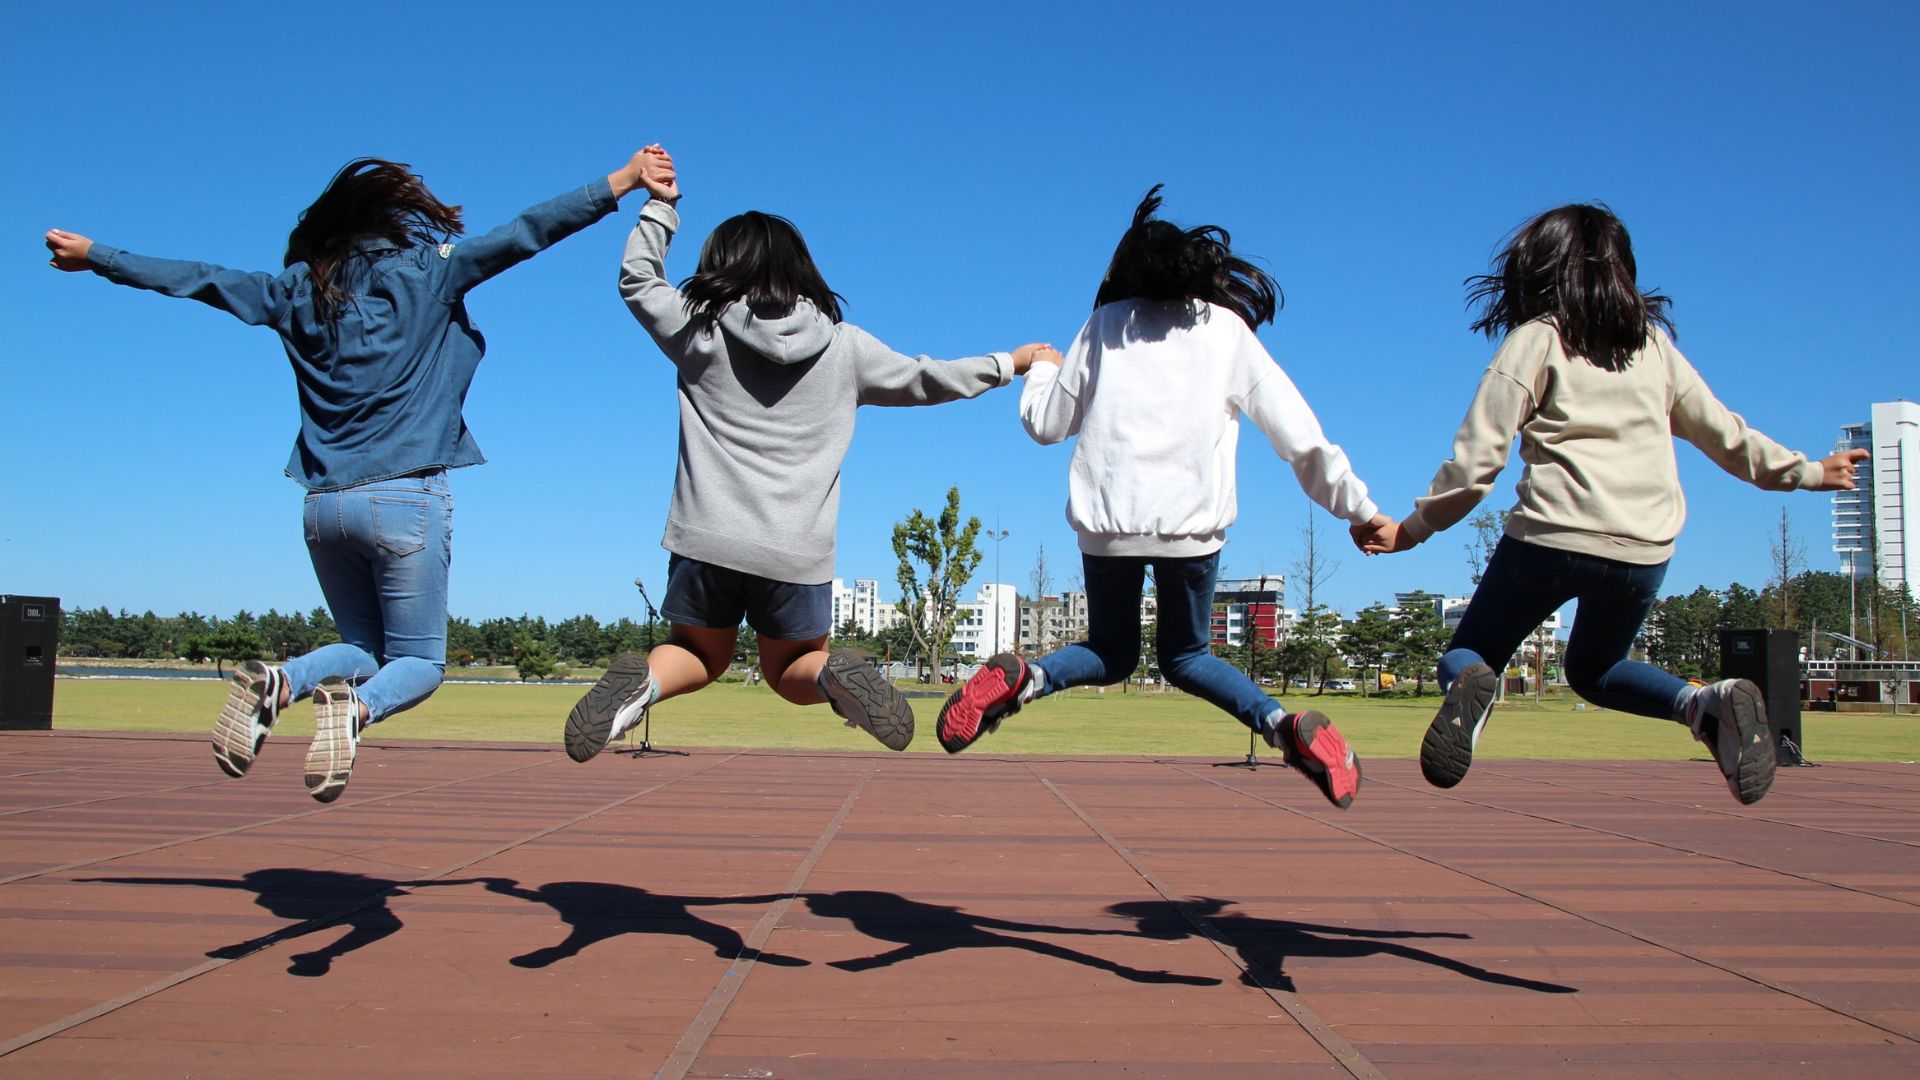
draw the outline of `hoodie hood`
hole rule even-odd
[[[819,357],[834,340],[836,325],[809,301],[803,299],[798,301],[792,311],[782,316],[766,318],[755,315],[746,303],[737,301],[727,306],[719,315],[718,324],[728,335],[774,363],[783,365],[809,362]]]

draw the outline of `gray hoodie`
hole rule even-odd
[[[717,332],[694,329],[683,296],[664,276],[664,260],[680,219],[671,205],[653,199],[645,205],[625,248],[619,289],[629,308],[677,369],[680,410],[678,465],[663,547],[678,555],[784,582],[815,585],[833,579],[841,465],[849,446],[858,405],[911,406],[973,397],[1012,379],[1012,357],[1005,352],[947,362],[898,354],[858,327],[832,321],[806,300],[782,318],[759,319],[741,302],[722,311]]]

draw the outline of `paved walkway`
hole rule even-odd
[[[605,756],[583,767],[544,749],[369,743],[343,800],[321,808],[300,787],[301,745],[272,745],[247,780],[220,777],[203,740],[146,736],[0,734],[0,1077],[792,1077],[1619,1078],[1913,1077],[1920,1074],[1920,766],[1863,763],[1785,770],[1765,802],[1741,809],[1705,763],[1485,762],[1454,792],[1427,789],[1411,761],[1372,762],[1355,808],[1339,813],[1286,768],[1216,768],[1202,760],[1007,758],[701,751],[686,757]]]

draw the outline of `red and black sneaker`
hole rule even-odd
[[[1002,653],[994,656],[949,698],[940,712],[936,736],[947,753],[959,753],[985,733],[995,730],[1001,720],[1020,709],[1019,693],[1032,678],[1025,662],[1016,654]]]
[[[1269,744],[1281,750],[1287,763],[1313,781],[1336,808],[1345,809],[1351,805],[1361,783],[1361,767],[1356,755],[1344,738],[1325,715],[1315,710],[1284,715],[1268,737]]]

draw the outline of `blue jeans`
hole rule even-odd
[[[428,474],[376,481],[338,491],[307,494],[303,508],[304,532],[314,571],[343,641],[291,660],[284,667],[295,700],[306,696],[326,677],[337,676],[359,683],[358,693],[373,722],[413,706],[429,697],[441,682],[445,665],[452,498],[444,469]]]
[[[1505,537],[1501,538],[1446,653],[1439,662],[1439,679],[1444,690],[1468,664],[1483,662],[1500,672],[1528,634],[1569,600],[1579,600],[1565,652],[1565,673],[1574,692],[1603,708],[1671,720],[1687,682],[1654,666],[1628,659],[1628,653],[1653,603],[1668,564],[1639,565],[1549,548]]]
[[[1145,570],[1151,564],[1155,576],[1158,604],[1157,646],[1160,668],[1172,684],[1222,709],[1256,730],[1265,730],[1265,718],[1281,707],[1238,668],[1211,654],[1208,646],[1218,552],[1206,556],[1187,558],[1112,557],[1082,554],[1089,615],[1089,640],[1057,650],[1033,663],[1046,674],[1046,693],[1078,685],[1107,685],[1129,677],[1138,665],[1140,650],[1139,610]]]

